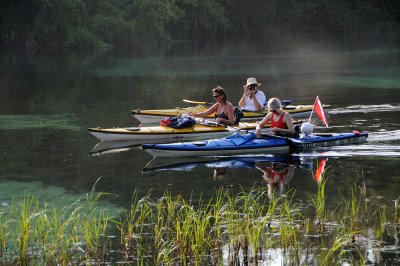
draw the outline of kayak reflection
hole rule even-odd
[[[287,191],[287,186],[294,177],[294,173],[296,168],[304,169],[312,173],[312,177],[317,184],[321,181],[326,167],[326,163],[328,159],[324,154],[315,154],[312,156],[304,156],[296,154],[288,154],[286,155],[268,155],[224,157],[193,157],[173,158],[157,157],[148,162],[146,166],[142,169],[142,173],[148,173],[166,171],[184,171],[189,172],[198,167],[206,167],[214,170],[212,176],[214,180],[222,180],[230,169],[238,168],[257,169],[262,172],[262,176],[268,187],[268,196],[272,198],[274,191],[283,194]]]
[[[288,164],[308,169],[313,166],[311,161],[298,156],[294,156],[290,154],[278,155],[269,155],[235,156],[215,157],[180,157],[176,158],[158,157],[151,159],[142,170],[145,173],[159,171],[190,171],[199,166],[207,167],[214,169],[214,173],[217,175],[225,175],[227,170],[225,169],[234,168],[242,168],[255,169],[257,163],[265,162]]]
[[[98,143],[90,150],[89,155],[101,155],[109,153],[116,153],[124,151],[131,149],[135,147],[139,147],[142,143],[138,141],[101,141]]]
[[[101,141],[99,142],[90,150],[89,155],[101,155],[109,153],[117,153],[123,151],[129,150],[133,148],[139,148],[143,144],[143,140],[116,140],[112,141]],[[169,140],[157,140],[153,139],[155,140],[146,140],[146,143],[167,143],[171,141]]]

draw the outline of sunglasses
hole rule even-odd
[[[222,95],[213,95],[214,98],[217,98],[221,96]]]

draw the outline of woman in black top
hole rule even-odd
[[[229,102],[227,101],[227,97],[225,91],[222,87],[218,86],[212,90],[213,92],[213,96],[217,102],[208,109],[206,111],[196,114],[191,114],[192,116],[197,117],[206,117],[211,114],[215,113],[214,117],[217,123],[218,123],[230,126],[234,125],[234,109],[233,105]]]

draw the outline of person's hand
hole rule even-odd
[[[255,90],[249,90],[248,92],[248,96],[253,98],[255,95]]]
[[[280,132],[280,128],[274,127],[275,128],[271,128],[271,132],[274,134],[279,133]]]
[[[257,127],[256,130],[256,132],[255,133],[257,138],[260,138],[261,136],[261,129]]]
[[[248,87],[246,84],[244,87],[243,85],[243,90],[244,94],[247,94],[249,90],[248,91]]]

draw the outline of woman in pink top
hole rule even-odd
[[[271,123],[271,132],[274,134],[290,136],[294,135],[295,131],[293,125],[293,121],[289,113],[281,109],[281,101],[277,98],[271,98],[268,102],[268,106],[269,112],[257,126],[256,129],[256,136],[259,137],[261,136],[261,130],[267,123]]]

